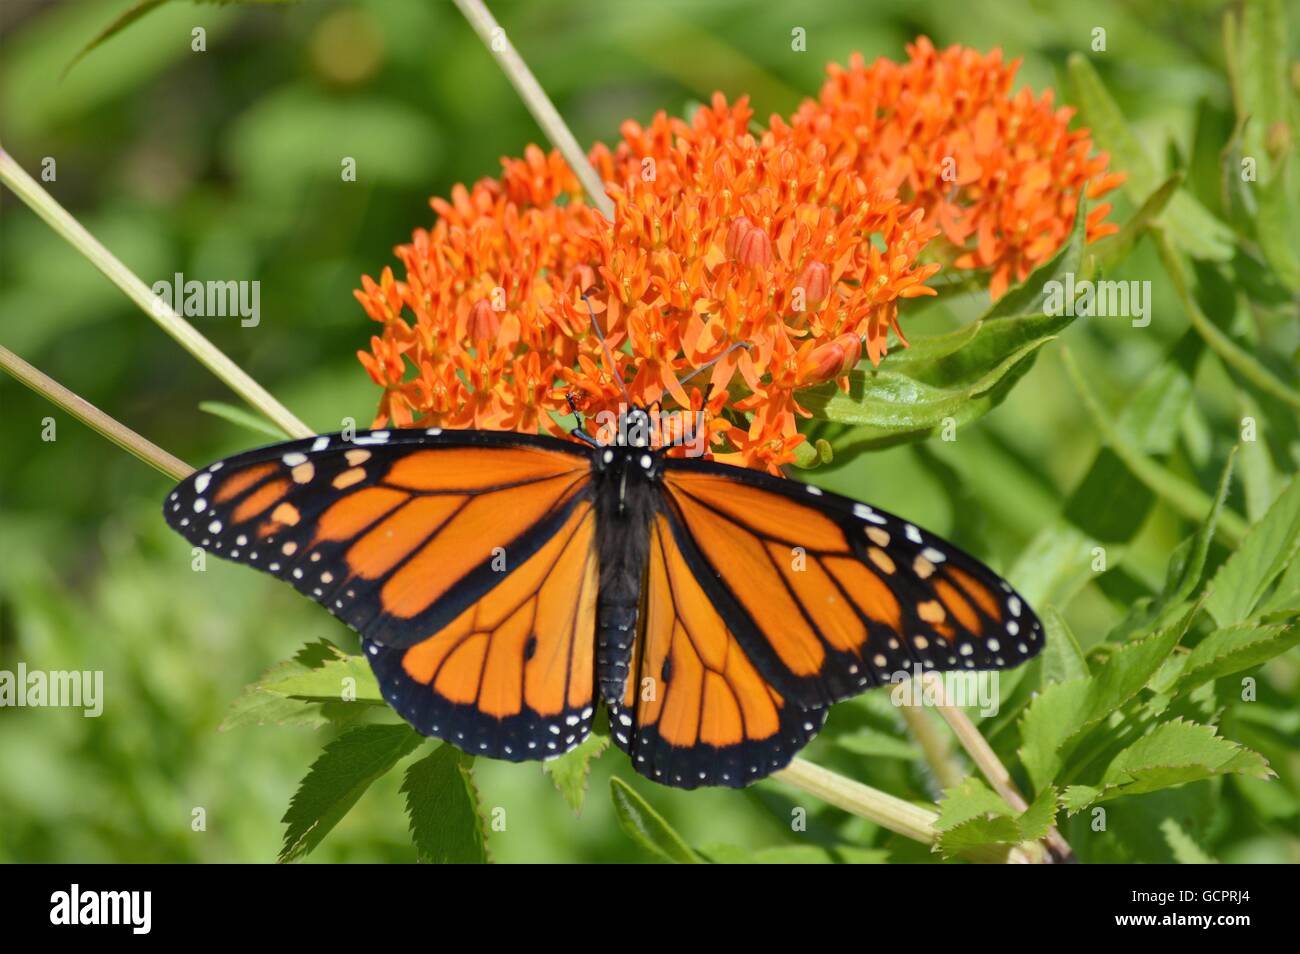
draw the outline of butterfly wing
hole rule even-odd
[[[1000,669],[1015,666],[1036,654],[1044,644],[1041,624],[1024,599],[990,569],[952,545],[895,516],[821,489],[750,470],[692,459],[666,459],[662,483],[665,508],[677,530],[682,558],[756,669],[787,698],[803,707],[820,707],[890,681],[896,672]]]
[[[824,724],[825,710],[805,710],[791,703],[760,674],[683,553],[684,529],[667,512],[653,518],[642,602],[641,625],[632,650],[633,661],[621,704],[609,705],[611,730],[615,743],[627,753],[637,771],[656,781],[685,789],[709,784],[740,787],[785,766]]]
[[[535,435],[435,430],[362,432],[350,441],[330,435],[261,448],[199,470],[178,485],[163,508],[168,523],[193,543],[221,557],[256,567],[287,581],[357,630],[386,699],[420,731],[454,742],[466,751],[515,760],[555,755],[584,738],[592,718],[594,677],[592,659],[597,573],[589,456],[582,447]]]

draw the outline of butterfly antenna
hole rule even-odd
[[[732,345],[720,355],[700,366],[692,371],[684,377],[679,379],[679,383],[683,385],[694,377],[706,370],[733,352],[739,349],[748,349],[753,346],[747,342],[740,342]]]
[[[610,372],[618,381],[626,404],[629,408],[633,406],[633,402],[613,358],[612,352],[600,327],[588,296],[584,293],[581,297],[586,304],[588,309],[593,330],[601,344]]]

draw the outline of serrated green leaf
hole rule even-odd
[[[1251,614],[1271,585],[1300,554],[1300,480],[1293,478],[1269,509],[1265,517],[1251,528],[1238,548],[1218,570],[1211,582],[1206,608],[1221,627],[1243,621]]]
[[[276,664],[254,682],[246,686],[230,707],[218,730],[222,732],[245,725],[286,725],[316,728],[330,723],[341,727],[358,717],[364,709],[341,702],[314,702],[270,691],[267,687],[305,674],[327,662],[346,658],[347,654],[329,641],[323,639],[306,645],[292,659]]]
[[[1247,623],[1216,630],[1200,641],[1183,662],[1177,685],[1179,691],[1186,691],[1205,682],[1260,665],[1300,644],[1300,626],[1293,621],[1289,624],[1275,624],[1263,625]]]
[[[1226,774],[1239,774],[1257,778],[1267,778],[1272,772],[1261,755],[1218,735],[1213,727],[1177,719],[1161,724],[1119,753],[1110,763],[1097,787],[1073,786],[1066,792],[1066,801],[1072,813],[1099,801],[1152,792]]]
[[[619,825],[633,841],[658,858],[671,862],[692,864],[703,863],[701,859],[652,807],[626,783],[614,776],[611,781],[611,797]]]
[[[479,798],[470,770],[474,760],[448,744],[441,744],[429,755],[412,763],[407,769],[401,791],[405,794],[410,833],[420,861],[441,864],[482,864],[488,861],[486,827],[479,808]]]
[[[263,690],[283,696],[314,701],[380,705],[386,704],[369,664],[360,655],[348,655],[326,661],[314,668],[294,673],[277,680],[270,680],[262,684]]]
[[[288,440],[289,436],[281,429],[271,422],[258,415],[241,408],[223,402],[211,401],[199,402],[198,409],[258,434],[268,436],[278,441]]]
[[[1064,764],[1061,749],[1065,742],[1084,727],[1088,701],[1092,680],[1088,677],[1048,685],[1027,707],[1020,723],[1021,743],[1018,753],[1037,794],[1057,778]]]
[[[580,814],[585,800],[591,764],[608,748],[610,740],[607,732],[592,731],[584,741],[563,755],[543,762],[543,769],[576,814]]]
[[[1162,832],[1177,863],[1182,864],[1217,864],[1218,862],[1202,849],[1182,828],[1174,818],[1167,818],[1159,824]]]
[[[1122,113],[1086,57],[1076,52],[1069,58],[1068,71],[1072,93],[1071,100],[1079,106],[1083,123],[1090,128],[1098,147],[1110,153],[1112,168],[1124,171],[1127,177],[1122,187],[1134,203],[1141,203],[1160,186],[1160,178],[1154,165],[1130,129]],[[1234,237],[1230,229],[1216,218],[1185,190],[1180,190],[1170,201],[1159,219],[1176,238],[1180,246],[1195,257],[1217,261],[1228,261],[1234,252]]]
[[[939,804],[939,816],[935,822],[935,829],[940,832],[949,831],[972,820],[989,816],[1013,817],[1016,813],[1006,802],[979,779],[972,775],[957,785],[945,789]]]
[[[350,728],[326,746],[299,786],[282,821],[287,826],[278,862],[289,862],[310,853],[347,813],[371,784],[419,746],[425,740],[407,725],[367,725]]]
[[[943,857],[950,858],[979,848],[991,846],[1005,846],[1009,848],[1021,841],[1019,826],[1014,818],[1002,816],[985,816],[971,819],[939,834],[936,844]]]
[[[1053,826],[1058,808],[1058,798],[1056,790],[1050,785],[1042,790],[1031,804],[1016,819],[1021,841],[1036,841],[1046,836],[1049,830]]]

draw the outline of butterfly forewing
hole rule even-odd
[[[262,448],[199,470],[178,485],[163,508],[168,522],[191,542],[216,555],[253,566],[287,581],[358,630],[387,700],[422,732],[459,741],[468,750],[500,757],[527,758],[569,747],[586,732],[592,713],[592,648],[596,572],[589,454],[576,445],[540,436],[438,430],[361,432],[351,441],[334,434]]]

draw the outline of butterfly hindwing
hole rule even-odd
[[[950,544],[894,516],[815,487],[748,470],[703,461],[667,460],[663,480],[665,505],[683,529],[682,555],[756,667],[775,687],[803,707],[823,706],[889,681],[897,672],[1001,669],[1017,665],[1042,649],[1042,626],[1022,597],[988,568]]]
[[[178,485],[163,508],[169,524],[193,543],[220,557],[255,566],[286,581],[358,630],[387,700],[422,732],[456,740],[467,750],[502,758],[534,758],[584,737],[592,715],[592,648],[597,576],[589,455],[578,445],[528,434],[429,430],[360,432],[351,440],[331,434],[262,448],[197,471]]]
[[[622,703],[610,705],[610,730],[617,745],[628,754],[637,772],[662,783],[686,789],[706,785],[742,786],[785,766],[824,724],[825,710],[804,710],[791,703],[760,674],[718,612],[682,553],[679,529],[667,512],[653,517],[643,594],[642,622],[633,647],[633,660]]]

